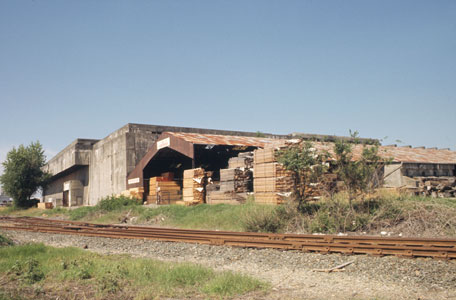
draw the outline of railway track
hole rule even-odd
[[[27,217],[0,217],[0,228],[8,230],[21,230],[48,233],[63,234],[72,234],[97,237],[158,240],[168,242],[179,242],[254,248],[269,248],[285,250],[297,250],[305,252],[359,254],[366,254],[378,256],[393,255],[404,257],[429,257],[443,259],[456,259],[456,239],[440,239],[406,238],[363,236],[311,235],[258,233],[242,232],[195,230],[148,227],[144,226],[116,225],[97,224],[62,220],[55,220]]]

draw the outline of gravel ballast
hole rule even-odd
[[[117,239],[16,231],[3,231],[17,243],[41,242],[48,245],[58,247],[73,246],[104,254],[129,254],[135,257],[144,257],[177,262],[193,262],[219,270],[230,270],[250,275],[271,283],[272,289],[266,299],[432,299],[456,299],[456,261],[437,260],[428,258],[408,259],[390,256],[376,257],[361,255],[346,256],[337,254],[326,255],[293,251],[283,251],[267,249],[251,249],[181,243],[160,242],[149,240]],[[314,269],[328,269],[349,261],[355,261],[350,265],[342,272],[325,273],[312,271]],[[260,296],[245,296],[246,299]],[[266,298],[262,294],[261,299]]]

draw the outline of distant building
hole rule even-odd
[[[13,202],[12,198],[8,196],[3,194],[2,192],[0,195],[0,206],[8,206],[12,204]]]

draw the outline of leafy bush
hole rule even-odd
[[[24,261],[17,261],[12,267],[10,273],[14,276],[23,279],[27,283],[32,284],[41,281],[45,276],[38,261],[34,258],[30,258]]]
[[[77,220],[81,219],[94,212],[95,210],[96,212],[96,207],[84,206],[69,211],[69,215],[71,220]]]
[[[250,210],[242,215],[241,220],[242,225],[244,230],[250,232],[267,232],[276,233],[282,230],[286,223],[287,219],[285,215],[282,207],[264,206],[260,206],[258,205],[254,207],[254,209]]]
[[[141,205],[141,200],[133,199],[123,196],[115,197],[117,196],[111,196],[103,199],[95,206],[89,207],[91,206],[86,206],[77,208],[69,212],[70,219],[75,220],[79,220],[84,218],[90,215],[98,212],[103,213],[115,211],[120,211],[123,209],[130,207],[137,207]]]
[[[112,211],[119,210],[125,207],[132,206],[140,205],[142,204],[141,200],[137,199],[132,199],[124,196],[114,197],[116,196],[113,196],[102,199],[96,206],[97,209],[107,212]]]
[[[13,245],[13,241],[8,238],[3,236],[4,235],[0,235],[0,247],[7,246],[11,246]]]

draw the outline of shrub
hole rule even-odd
[[[12,240],[8,238],[3,236],[4,235],[0,235],[0,247],[7,246],[11,246],[13,245],[13,241]]]
[[[282,230],[286,223],[286,219],[284,218],[284,214],[281,207],[259,206],[259,205],[250,210],[241,217],[242,226],[245,231],[252,232],[267,232],[276,233]]]
[[[10,272],[12,275],[22,279],[27,283],[32,284],[41,281],[45,276],[38,261],[32,258],[30,258],[24,261],[17,261],[12,267]]]
[[[70,219],[73,220],[78,220],[83,218],[92,213],[96,210],[96,207],[84,206],[85,207],[80,207],[69,211]]]
[[[131,206],[142,205],[141,200],[137,199],[134,199],[123,196],[115,197],[116,196],[113,196],[102,199],[96,206],[97,208],[103,211],[109,212],[110,211],[119,210],[125,207]]]

